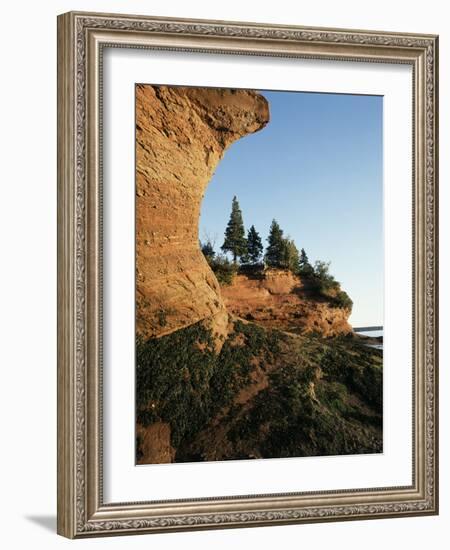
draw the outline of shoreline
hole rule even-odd
[[[363,334],[365,335],[355,332],[353,332],[353,336],[357,339],[362,343],[368,347],[375,349],[383,350],[383,337],[382,335],[378,336],[370,336]]]

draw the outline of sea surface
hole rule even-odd
[[[384,335],[384,331],[383,330],[380,330],[376,331],[359,331],[356,333],[370,338],[374,338],[374,342],[372,344],[368,341],[366,345],[373,348],[383,350],[383,342],[378,342],[380,341],[375,340],[375,338],[383,337]]]

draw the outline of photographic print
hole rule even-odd
[[[136,464],[301,457],[377,453],[383,452],[383,221],[382,96],[166,86],[138,84],[136,90]]]
[[[71,538],[431,515],[438,514],[438,35],[279,25],[69,11],[58,18],[58,534]]]

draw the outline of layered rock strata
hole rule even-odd
[[[235,276],[231,285],[222,287],[222,295],[228,311],[238,317],[251,321],[268,328],[277,328],[285,331],[305,334],[314,332],[326,337],[331,337],[352,332],[352,328],[348,321],[351,311],[347,308],[333,307],[328,300],[320,297],[299,277],[289,271],[275,270],[269,270],[256,275],[248,275],[242,274]]]
[[[138,85],[136,89],[136,327],[138,334],[147,337],[160,336],[202,320],[208,321],[216,332],[225,332],[228,318],[218,283],[199,248],[198,231],[201,203],[207,186],[227,147],[239,138],[262,129],[269,121],[269,109],[266,99],[254,91]]]

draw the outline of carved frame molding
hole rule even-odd
[[[71,538],[78,537],[206,528],[217,528],[431,514],[438,513],[437,378],[437,229],[437,98],[437,36],[223,22],[70,12],[58,17],[58,533]],[[405,487],[265,495],[156,502],[104,504],[102,497],[102,363],[101,338],[102,254],[101,187],[102,183],[101,122],[102,49],[106,46],[254,55],[282,56],[411,64],[413,68],[414,167],[413,172],[414,353],[413,486]]]

